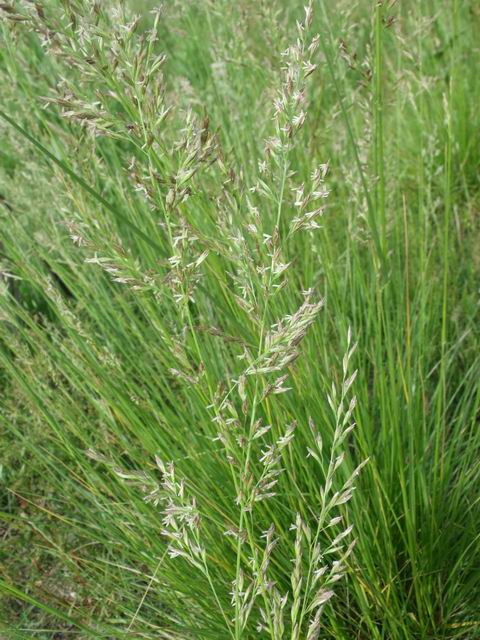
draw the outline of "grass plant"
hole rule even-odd
[[[351,640],[473,639],[480,636],[478,504],[480,439],[479,264],[475,249],[479,239],[479,47],[480,13],[474,0],[312,2],[200,0],[185,2],[54,0],[0,2],[0,312],[1,458],[0,638],[101,638]]]

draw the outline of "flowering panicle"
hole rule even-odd
[[[283,450],[289,446],[293,438],[296,427],[296,421],[287,426],[285,433],[273,444],[267,445],[261,450],[261,454],[259,460],[262,466],[262,471],[260,477],[253,486],[247,500],[243,501],[240,496],[237,502],[244,503],[246,509],[251,510],[254,502],[258,502],[276,496],[275,487],[278,482],[278,478],[282,471],[281,463]],[[268,425],[256,431],[253,436],[254,439],[259,437],[271,429]]]
[[[315,320],[324,303],[323,299],[313,304],[308,297],[293,315],[289,315],[272,327],[270,331],[266,336],[264,342],[264,350],[260,357],[246,370],[246,375],[264,374],[283,370],[295,361],[299,354],[298,346],[305,336],[308,329]]]
[[[295,195],[295,200],[294,204],[299,214],[290,222],[290,231],[292,234],[300,230],[315,230],[320,228],[318,220],[323,214],[325,210],[325,205],[321,202],[328,197],[329,192],[325,185],[325,180],[328,170],[328,165],[324,164],[312,171],[311,182],[308,192],[305,192],[305,185],[302,184],[294,189]]]
[[[303,22],[297,22],[298,39],[295,44],[291,45],[283,52],[284,66],[283,70],[284,78],[282,86],[274,101],[274,119],[276,126],[276,135],[266,141],[266,149],[267,155],[273,155],[282,154],[290,148],[292,138],[304,125],[306,118],[306,82],[308,78],[316,69],[316,64],[312,63],[311,58],[317,50],[319,42],[318,35],[309,40],[308,34],[313,22],[313,4],[311,1],[305,9],[305,17]]]
[[[113,282],[125,285],[135,292],[146,291],[150,291],[158,298],[160,295],[160,288],[156,278],[155,274],[143,273],[137,260],[129,256],[119,248],[115,258],[101,257],[96,254],[92,257],[85,259],[85,263],[96,265],[109,274]]]
[[[205,571],[206,553],[200,541],[200,518],[195,499],[187,496],[183,480],[177,480],[173,463],[164,463],[157,455],[156,462],[158,467],[162,474],[162,483],[152,492],[146,496],[146,500],[157,504],[161,501],[164,505],[164,514],[161,533],[168,542],[168,553],[171,558],[181,557],[185,559],[201,571]]]

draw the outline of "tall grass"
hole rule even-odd
[[[475,41],[480,19],[475,2],[288,3],[207,1],[167,4],[46,0],[2,3],[0,66],[2,148],[0,152],[1,243],[0,350],[2,399],[2,568],[0,617],[6,637],[158,638],[387,639],[477,638],[479,631],[478,458],[479,451],[478,264],[474,249],[478,239],[478,48]]]

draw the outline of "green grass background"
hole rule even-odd
[[[7,638],[226,638],[226,633],[207,584],[186,563],[165,560],[159,510],[144,501],[141,493],[84,453],[92,447],[121,468],[154,472],[154,454],[173,460],[202,507],[213,575],[228,610],[228,576],[236,557],[217,531],[236,518],[228,463],[212,439],[208,392],[240,372],[241,344],[256,344],[257,328],[235,304],[228,273],[236,264],[230,252],[228,224],[242,228],[248,186],[256,181],[264,140],[271,132],[272,100],[281,78],[281,53],[296,36],[295,21],[303,16],[302,4],[291,1],[166,2],[154,49],[167,54],[162,91],[172,112],[160,127],[159,186],[151,204],[134,188],[127,172],[131,156],[147,174],[153,158],[129,136],[128,124],[140,118],[130,79],[113,75],[106,62],[121,30],[107,14],[99,19],[96,51],[88,40],[74,62],[41,46],[41,36],[3,10],[0,37],[0,133],[0,266],[2,273],[0,311],[1,457],[0,636]],[[480,554],[478,536],[479,376],[479,188],[480,10],[474,0],[375,2],[315,2],[314,30],[321,34],[316,69],[309,86],[308,119],[290,158],[296,184],[307,179],[313,166],[329,161],[329,196],[321,230],[284,240],[289,261],[288,284],[267,310],[270,324],[299,307],[300,290],[312,286],[326,299],[325,307],[304,342],[289,379],[290,392],[269,401],[264,415],[276,428],[295,418],[305,426],[310,415],[330,443],[334,426],[326,395],[333,381],[339,381],[348,326],[356,339],[356,440],[348,447],[348,469],[369,456],[347,512],[358,542],[347,573],[323,616],[321,638],[398,640],[480,638]],[[84,260],[93,252],[70,242],[64,220],[75,220],[100,256],[114,256],[128,273],[161,273],[170,251],[159,202],[183,157],[171,148],[184,126],[188,107],[219,137],[223,158],[197,175],[183,214],[210,252],[195,300],[186,313],[195,330],[182,334],[184,319],[165,290],[133,292]],[[286,462],[289,481],[281,481],[283,499],[264,506],[258,524],[273,521],[286,540],[298,491],[314,506],[323,479],[304,454],[309,435],[301,431]],[[85,106],[104,99],[118,137],[97,137],[44,99],[73,86]],[[71,15],[95,25],[93,3],[51,1],[39,3],[65,29],[65,48],[81,40]],[[176,364],[169,336],[178,341],[192,372],[205,365],[206,384],[193,386],[168,374]],[[125,44],[120,63],[134,60],[138,38],[153,23],[150,1],[125,5],[143,16],[131,42]],[[275,577],[284,590],[290,588],[288,556],[275,560]],[[266,227],[274,218],[272,205],[259,199]],[[284,219],[292,217],[291,193],[285,194]],[[30,11],[29,3],[19,2],[14,15]],[[253,626],[243,637],[258,637]]]

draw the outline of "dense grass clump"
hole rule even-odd
[[[0,309],[1,465],[0,636],[8,638],[132,638],[317,640],[480,638],[478,512],[480,375],[478,221],[480,12],[474,0],[425,2],[291,2],[259,0],[177,2],[57,0],[0,2]]]

